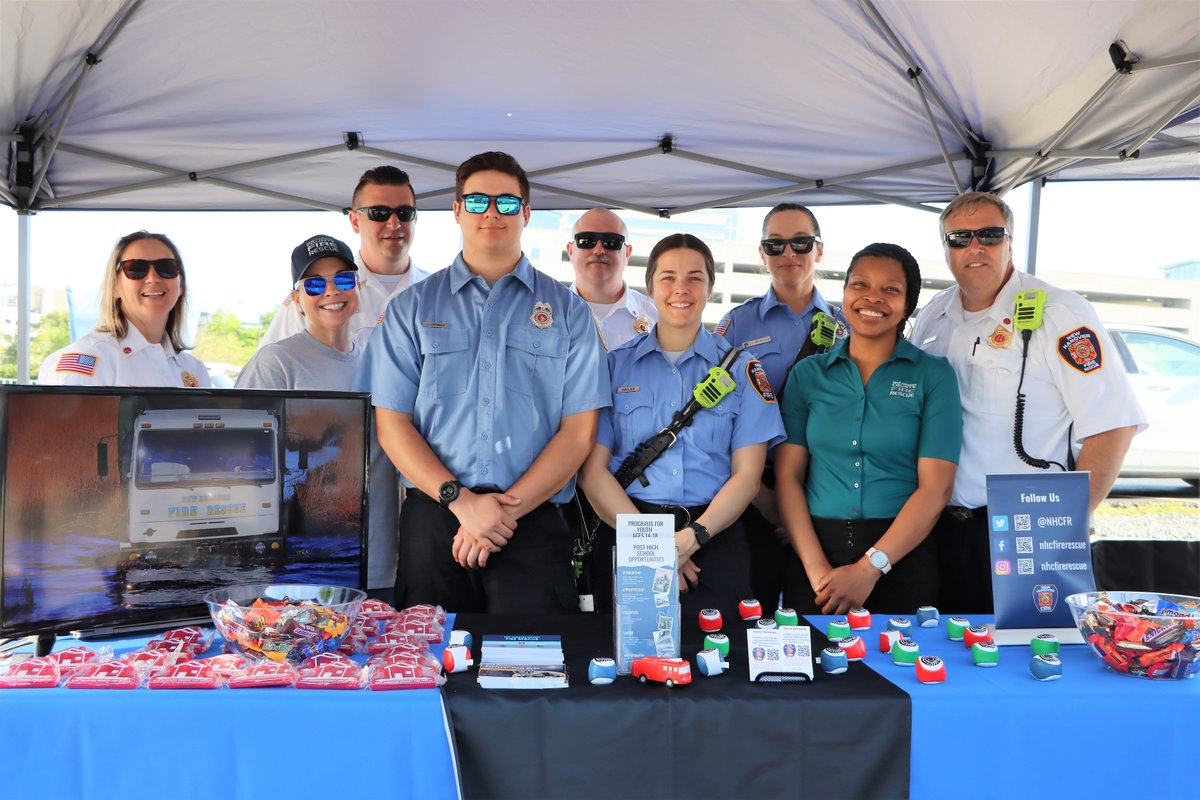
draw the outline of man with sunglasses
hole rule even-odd
[[[949,360],[958,377],[964,417],[962,450],[950,503],[932,532],[939,554],[941,595],[937,605],[955,613],[989,613],[993,611],[986,502],[986,474],[1065,469],[1090,470],[1090,507],[1093,511],[1111,489],[1133,436],[1147,425],[1110,337],[1090,304],[1078,294],[1054,287],[1014,267],[1012,252],[1013,211],[997,196],[982,191],[957,196],[941,213],[941,231],[946,258],[957,285],[937,294],[919,315],[910,338],[918,347]],[[1016,312],[1020,300],[1032,320],[1035,301],[1027,292],[1044,291],[1039,324],[1028,334],[1028,354]],[[1018,391],[1025,397],[1023,413],[1017,411]],[[1022,455],[1013,441],[1018,430]]]
[[[846,328],[841,312],[824,299],[814,281],[816,268],[823,256],[820,227],[812,211],[799,203],[779,203],[764,216],[759,255],[771,278],[767,291],[731,310],[719,323],[714,332],[758,357],[771,387],[777,393],[784,389],[791,366],[802,356],[818,352],[810,337],[815,317],[820,311],[837,321],[837,336],[844,339]],[[775,500],[773,454],[769,452],[760,492],[741,518],[751,555],[751,586],[766,615],[772,614],[786,585],[788,562],[797,558],[784,531]]]
[[[587,302],[596,320],[604,345],[610,350],[649,330],[657,319],[657,309],[649,297],[629,287],[623,276],[633,247],[627,241],[627,229],[623,221],[613,212],[604,208],[593,208],[582,215],[574,226],[572,239],[567,245],[567,252],[575,274],[572,290]]]
[[[572,544],[561,506],[573,496],[575,475],[594,442],[600,408],[610,405],[608,370],[594,321],[587,305],[556,280],[534,269],[521,250],[521,236],[529,218],[529,181],[522,167],[508,153],[488,152],[470,158],[457,168],[454,213],[462,231],[463,249],[449,268],[435,273],[390,304],[366,352],[357,387],[372,392],[380,441],[410,488],[400,519],[400,554],[395,596],[397,604],[436,603],[456,612],[565,613],[578,608],[572,565]]]
[[[409,253],[413,239],[417,214],[414,191],[407,173],[393,166],[383,165],[364,172],[354,190],[348,215],[351,227],[361,238],[357,257],[359,307],[351,323],[350,332],[356,344],[364,345],[391,299],[429,274],[412,265]],[[287,338],[305,330],[304,320],[290,293],[282,302],[258,347]]]

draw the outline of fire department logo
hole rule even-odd
[[[184,386],[188,388],[195,388],[199,385],[197,377],[191,371],[184,371],[182,374],[182,381]]]
[[[1054,584],[1038,584],[1033,587],[1033,596],[1036,609],[1040,613],[1052,613],[1056,606],[1059,596],[1058,587]]]
[[[1059,338],[1058,343],[1059,354],[1068,365],[1086,374],[1102,368],[1102,354],[1100,344],[1096,333],[1087,327],[1081,327]]]
[[[765,403],[776,403],[776,397],[771,387],[768,379],[759,361],[755,360],[748,361],[746,369],[748,378],[752,387]]]
[[[989,346],[996,349],[1003,349],[1009,347],[1012,341],[1012,332],[1002,325],[997,325],[995,329],[989,337],[988,342]]]
[[[549,327],[553,324],[553,316],[552,309],[549,303],[543,301],[539,301],[534,304],[533,312],[530,318],[535,327],[541,329],[545,329]]]
[[[639,334],[646,333],[650,330],[652,324],[648,317],[643,314],[639,314],[634,323],[634,331]]]

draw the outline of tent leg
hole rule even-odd
[[[30,308],[31,304],[30,265],[31,213],[26,210],[17,210],[17,307],[18,311],[17,326],[17,382],[23,384],[30,383]]]
[[[1031,198],[1028,225],[1026,264],[1026,271],[1031,275],[1036,274],[1036,265],[1040,217],[1041,195],[1045,180],[1040,178],[1031,182]]]

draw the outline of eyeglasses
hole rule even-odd
[[[169,280],[178,277],[181,271],[178,261],[172,257],[154,260],[138,259],[129,259],[120,261],[118,266],[127,278],[131,280],[142,280],[146,278],[152,266],[160,279]]]
[[[980,244],[986,246],[991,246],[1001,243],[1009,233],[1005,227],[986,227],[975,230],[959,230],[947,232],[944,239],[948,247],[958,249],[969,247],[972,239],[977,238]]]
[[[371,222],[384,223],[390,220],[392,214],[396,215],[400,222],[411,222],[417,216],[417,209],[411,205],[404,205],[392,207],[381,204],[353,209],[357,212],[365,214]]]
[[[302,288],[306,294],[314,297],[322,295],[326,292],[329,279],[322,276],[314,276],[303,279],[297,283],[295,288]],[[356,271],[340,271],[332,276],[332,282],[335,288],[341,291],[348,291],[354,289],[357,283]]]
[[[612,233],[581,232],[574,235],[575,246],[583,250],[593,250],[598,242],[608,251],[618,251],[625,245],[626,239],[623,235]]]
[[[785,246],[790,245],[793,253],[798,254],[805,254],[812,251],[815,243],[820,242],[820,237],[804,235],[793,237],[789,239],[764,239],[760,241],[760,245],[767,256],[778,256],[784,253]]]
[[[509,194],[502,194],[494,197],[481,193],[473,193],[462,196],[463,208],[470,214],[484,214],[494,199],[497,212],[502,215],[511,216],[518,214],[524,202],[520,197]]]

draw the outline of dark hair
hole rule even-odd
[[[819,237],[821,236],[819,224],[813,212],[807,207],[799,203],[785,202],[778,204],[769,210],[764,219],[762,229],[762,237],[766,237],[768,223],[771,217],[778,213],[786,211],[801,211],[807,214],[812,221],[814,228],[814,234]]]
[[[905,323],[917,308],[921,286],[921,276],[918,262],[908,250],[898,245],[889,243],[873,243],[863,248],[853,256],[847,269],[843,287],[847,286],[857,260],[866,257],[873,257],[890,259],[899,263],[905,276],[905,315],[897,326],[897,338],[901,338],[901,331]]]
[[[715,282],[715,259],[709,247],[699,238],[689,233],[675,233],[665,237],[655,244],[649,255],[645,275],[645,284],[649,290],[656,270],[658,260],[664,253],[676,249],[686,249],[695,251],[701,254],[704,259],[706,272],[709,282],[709,293],[713,290]]]
[[[514,157],[506,153],[497,151],[490,151],[475,155],[460,164],[456,172],[455,199],[461,200],[464,193],[464,186],[469,177],[477,172],[488,171],[496,171],[515,177],[518,181],[522,199],[528,204],[530,197],[530,186],[527,174]]]
[[[184,331],[187,309],[187,296],[186,273],[178,248],[166,235],[142,230],[127,235],[118,240],[110,254],[106,267],[107,276],[101,290],[100,306],[96,331],[113,334],[117,339],[124,339],[128,331],[128,322],[123,313],[117,288],[120,272],[119,263],[125,250],[136,241],[151,240],[159,242],[170,250],[179,267],[180,295],[174,306],[168,313],[165,332],[176,352],[191,348],[184,338]]]
[[[396,167],[388,165],[382,165],[366,170],[361,176],[352,194],[352,206],[356,205],[359,192],[367,185],[396,186],[408,186],[413,192],[415,202],[415,189],[412,185],[408,173]]]

